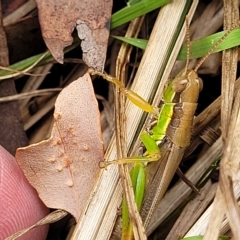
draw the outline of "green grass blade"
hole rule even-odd
[[[34,64],[43,54],[43,53],[36,55],[23,60],[9,66],[8,68],[15,70],[22,71],[23,71]],[[51,60],[53,60],[53,58],[50,52],[48,52],[44,58],[35,66],[37,66],[41,65]],[[13,73],[12,71],[4,70],[0,70],[0,77],[5,76],[11,75]],[[72,46],[68,47],[64,50],[64,53],[66,53],[75,48],[80,43],[74,43]]]
[[[25,59],[10,66],[8,68],[15,70],[17,70],[22,71],[26,69],[35,63],[43,54],[43,53],[36,55],[32,57]],[[0,76],[6,76],[13,73],[13,72],[6,70],[1,70],[0,72]],[[48,59],[51,55],[49,52],[44,58],[44,59]]]
[[[226,32],[227,31],[223,31],[191,42],[190,51],[190,59],[194,59],[205,56],[213,46]],[[224,39],[222,43],[221,42],[213,52],[219,52],[240,45],[240,29],[236,28]],[[186,45],[184,45],[181,49],[178,56],[177,60],[186,60]]]
[[[143,49],[147,49],[146,48],[148,42],[149,41],[144,39],[130,38],[118,36],[111,36],[113,37],[124,42],[136,47],[145,50]]]
[[[191,42],[190,51],[190,59],[194,59],[205,56],[213,46],[226,32],[227,31],[223,31]],[[218,52],[235,47],[240,45],[240,28],[236,28],[216,47],[213,52],[214,53]],[[148,41],[144,39],[130,38],[115,36],[113,37],[116,38],[124,42],[145,50],[147,45]],[[186,60],[186,55],[187,49],[186,44],[184,44],[181,49],[178,56],[177,60],[181,61]]]
[[[119,11],[113,14],[111,20],[111,29],[115,28],[138,17],[143,15],[164,5],[170,2],[170,0],[144,0],[142,1],[130,6],[127,6]]]
[[[142,0],[129,0],[127,4],[130,6],[135,4],[141,1]]]

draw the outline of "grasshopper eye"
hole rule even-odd
[[[176,92],[181,92],[185,90],[187,86],[188,82],[188,80],[186,78],[182,79],[180,78],[178,78],[174,80],[172,84],[172,89]]]

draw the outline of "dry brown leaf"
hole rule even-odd
[[[5,240],[13,240],[17,239],[23,235],[28,232],[32,229],[46,224],[53,223],[60,220],[68,214],[68,213],[62,210],[57,210],[55,211],[50,213],[39,221],[33,225],[27,228],[21,230],[6,238]]]
[[[43,37],[48,48],[54,57],[58,62],[63,63],[63,49],[67,46],[71,45],[73,40],[71,34],[74,28],[77,27],[79,37],[82,41],[81,44],[83,52],[83,59],[87,65],[94,67],[101,71],[104,65],[109,33],[109,29],[112,6],[112,0],[90,0],[92,1],[86,0],[77,1],[71,0],[66,1],[64,0],[56,1],[40,0],[36,0],[39,12],[39,18]]]
[[[86,207],[86,206],[95,184],[100,174],[99,161],[103,160],[103,144],[100,126],[98,105],[94,93],[90,76],[88,73],[72,83],[61,92],[56,100],[54,116],[54,125],[52,131],[51,137],[47,140],[17,150],[16,158],[27,179],[30,183],[37,191],[43,202],[50,208],[62,209],[72,214],[77,221]]]

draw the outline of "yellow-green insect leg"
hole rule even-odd
[[[92,68],[89,68],[89,73],[92,75],[97,75],[101,76],[108,81],[111,82],[120,88],[120,89],[130,101],[143,110],[143,111],[157,115],[158,113],[158,109],[153,106],[136,93],[124,87],[124,86],[121,81],[118,80],[118,79],[111,76],[105,73],[102,73]]]
[[[111,164],[118,164],[135,163],[140,162],[138,163],[157,161],[159,160],[161,156],[159,147],[158,146],[154,139],[153,140],[149,134],[145,131],[141,134],[140,138],[147,150],[144,154],[144,156],[141,156],[129,157],[122,159],[110,161],[109,162],[105,161],[99,166],[103,168]]]
[[[140,138],[142,142],[146,148],[147,151],[145,152],[144,157],[146,157],[146,162],[158,161],[159,160],[161,155],[160,154],[160,150],[155,140],[145,131],[143,131],[140,137]]]
[[[157,115],[158,113],[158,109],[153,106],[150,104],[140,96],[134,92],[125,88],[124,87],[123,93],[124,91],[125,96],[134,104],[144,111],[150,113]]]

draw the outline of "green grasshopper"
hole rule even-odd
[[[136,163],[130,173],[131,177],[137,205],[140,211],[143,202],[143,208],[142,212],[145,228],[148,224],[152,214],[157,204],[161,199],[167,188],[180,162],[186,147],[190,144],[192,127],[194,115],[197,105],[199,94],[202,88],[202,81],[198,76],[197,71],[205,60],[222,41],[226,38],[230,31],[226,32],[222,38],[216,43],[206,56],[202,58],[194,70],[188,70],[189,56],[189,49],[190,43],[188,31],[188,22],[186,18],[188,47],[187,58],[187,62],[184,71],[172,80],[171,80],[164,93],[162,100],[161,107],[159,108],[152,106],[136,93],[126,88],[119,80],[108,75],[89,68],[90,75],[99,75],[118,86],[128,99],[143,110],[153,115],[154,123],[147,129],[140,134],[140,139],[144,147],[144,153],[135,157],[128,157],[123,159],[106,162],[102,162],[101,167],[105,167],[110,164]],[[145,188],[145,164],[151,162],[159,161],[161,165],[160,177],[157,178],[157,182],[163,175],[165,179],[157,190],[155,186],[156,180],[150,187],[155,189],[155,191],[149,190],[150,194],[143,200]],[[132,229],[132,225],[129,220],[128,210],[124,199],[122,209],[123,228],[122,239],[132,239],[133,235]],[[172,153],[178,159],[171,169],[171,173],[161,174],[167,164],[168,155]],[[151,196],[151,192],[154,192],[155,197]],[[151,199],[149,202],[149,195]]]

